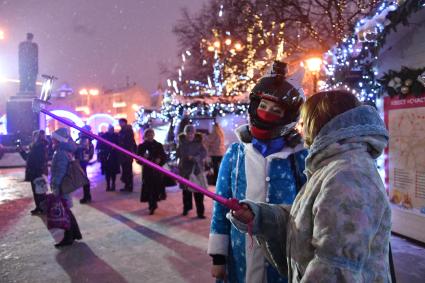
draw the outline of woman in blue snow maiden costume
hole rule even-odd
[[[235,130],[240,142],[230,145],[222,161],[216,186],[216,193],[227,198],[247,199],[274,204],[292,204],[297,193],[306,180],[303,172],[305,165],[304,160],[307,154],[300,137],[294,128],[298,118],[300,106],[303,102],[303,98],[298,89],[286,80],[287,64],[276,61],[268,75],[262,78],[253,89],[250,95],[249,118],[250,123]],[[256,242],[252,242],[250,238],[236,230],[225,216],[230,211],[225,207],[215,202],[212,216],[208,249],[208,253],[213,259],[212,274],[218,281],[225,280],[231,283],[238,283],[287,282],[287,278],[281,277],[278,273],[267,261],[263,252]]]

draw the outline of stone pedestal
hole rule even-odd
[[[27,93],[23,94],[19,93],[15,96],[11,97],[7,103],[6,108],[7,116],[7,129],[8,135],[14,136],[16,140],[17,139],[21,139],[24,144],[31,141],[32,131],[40,129],[40,114],[33,112],[32,107],[32,102],[35,97],[35,93],[31,94]]]

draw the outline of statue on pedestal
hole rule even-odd
[[[26,41],[19,43],[19,66],[20,88],[20,92],[23,93],[35,94],[36,88],[36,82],[38,71],[38,45],[33,42],[34,35],[31,33],[27,33]]]

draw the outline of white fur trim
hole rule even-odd
[[[226,256],[228,255],[229,241],[229,235],[223,234],[210,234],[209,237],[207,253],[211,255],[214,254],[224,255]]]
[[[245,150],[245,167],[247,180],[246,199],[257,202],[267,202],[267,183],[266,178],[268,174],[268,159],[266,159],[255,149],[251,143],[246,145]],[[266,275],[265,268],[265,259],[264,254],[258,244],[254,241],[252,248],[250,246],[252,240],[248,234],[245,239],[246,265],[246,274],[245,281],[248,283],[260,283],[265,282]]]
[[[289,157],[288,156],[294,153],[304,150],[305,148],[303,144],[299,144],[294,148],[286,147],[281,151],[270,155],[265,158],[270,162],[273,159],[277,158],[281,159],[285,159]]]
[[[51,136],[52,138],[53,139],[54,139],[60,142],[67,142],[69,138],[65,138],[55,132],[53,132]]]
[[[234,132],[239,142],[242,142],[242,139],[241,138],[242,132],[248,131],[249,127],[249,125],[247,124],[243,124],[245,125],[242,125],[238,127],[234,130]]]
[[[262,249],[255,240],[251,238],[247,233],[245,239],[246,262],[246,266],[245,283],[267,283],[266,260]],[[251,241],[253,241],[252,246],[251,245]]]
[[[266,197],[267,191],[266,184],[267,170],[266,172],[267,161],[253,146],[251,143],[245,146],[245,169],[247,181],[247,185],[245,198],[257,202],[266,202]]]
[[[245,145],[245,167],[247,187],[245,198],[257,202],[270,202],[267,198],[268,193],[269,167],[270,162],[274,159],[286,159],[290,155],[304,149],[302,143],[294,148],[286,147],[281,151],[270,155],[265,158],[255,149],[251,143]],[[249,283],[267,282],[266,261],[264,254],[262,250],[254,240],[252,249],[250,246],[251,243],[251,239],[247,234],[246,239],[246,245],[245,249],[246,253],[246,282]]]

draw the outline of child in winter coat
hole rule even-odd
[[[307,183],[300,192],[292,206],[277,206],[245,200],[243,209],[233,212],[232,221],[241,231],[248,231],[247,224],[251,222],[253,234],[266,252],[271,263],[283,274],[289,274],[289,282],[391,282],[389,271],[389,243],[391,227],[391,212],[385,189],[375,164],[375,160],[383,151],[387,144],[388,134],[384,124],[376,110],[370,106],[362,106],[353,94],[340,91],[332,91],[314,94],[302,107],[300,125],[306,144],[310,150],[306,161]]]
[[[292,204],[298,191],[305,182],[304,169],[304,159],[307,153],[294,129],[295,124],[303,98],[295,87],[285,80],[286,64],[275,61],[272,72],[269,76],[262,78],[251,92],[249,109],[250,123],[235,130],[240,142],[232,144],[225,155],[221,164],[215,193],[227,198],[247,199],[274,204]],[[229,210],[218,203],[214,203],[210,232],[208,252],[213,260],[212,275],[218,279],[241,283],[246,282],[260,283],[265,282],[286,282],[286,276],[281,276],[274,267],[266,262],[265,254],[256,243],[251,244],[250,239],[234,228],[226,217]]]

